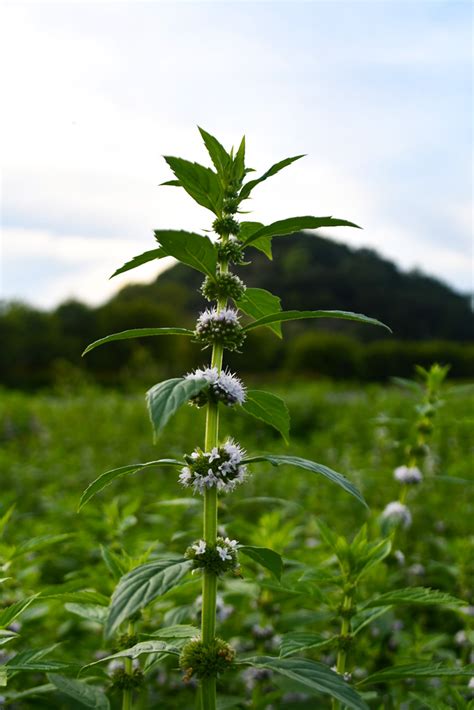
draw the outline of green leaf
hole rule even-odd
[[[325,647],[333,643],[338,638],[336,637],[328,638],[320,634],[308,632],[290,632],[282,636],[280,650],[280,657],[286,657],[309,650]]]
[[[370,675],[358,683],[358,685],[364,685],[373,684],[402,679],[406,678],[441,677],[470,676],[474,674],[474,665],[465,666],[461,668],[446,667],[439,663],[422,662],[389,667]]]
[[[377,320],[361,314],[343,311],[328,311],[324,310],[312,311],[293,311],[286,311],[278,313],[270,314],[244,326],[245,331],[273,323],[295,320],[305,319],[326,318],[343,319],[373,325],[380,326],[392,332],[390,328],[381,322]]]
[[[242,405],[242,409],[248,414],[263,421],[276,429],[282,436],[287,444],[289,439],[290,418],[288,409],[284,401],[275,395],[264,391],[256,390],[247,390],[245,402]]]
[[[175,641],[181,641],[190,639],[199,636],[201,630],[194,626],[183,624],[180,624],[162,628],[148,635],[151,637],[161,639],[169,639]]]
[[[315,462],[298,457],[281,455],[271,455],[267,454],[245,459],[243,463],[247,464],[251,463],[267,461],[274,466],[286,465],[290,465],[305,469],[321,475],[342,488],[354,497],[366,507],[368,507],[362,495],[354,485],[342,475],[323,465]]]
[[[47,676],[51,682],[60,692],[86,707],[98,710],[109,710],[110,704],[108,699],[103,690],[97,687],[81,681],[56,674],[51,673]]]
[[[345,707],[355,710],[368,710],[368,706],[353,688],[337,673],[333,671],[327,666],[317,662],[301,658],[276,658],[261,656],[246,659],[243,663],[252,667],[268,669],[304,686],[307,691],[325,694],[342,702]]]
[[[272,237],[263,237],[253,241],[250,246],[262,252],[266,255],[269,260],[273,260],[272,247]]]
[[[101,555],[107,567],[115,580],[121,579],[119,578],[128,571],[128,569],[123,559],[119,557],[119,555],[115,553],[111,550],[103,545],[101,545]]]
[[[167,254],[160,248],[155,249],[151,250],[145,252],[140,255],[134,257],[113,273],[110,279],[120,274],[133,269],[143,264],[147,263],[156,259],[164,258]]]
[[[11,623],[25,611],[40,594],[36,594],[8,606],[0,611],[0,629],[8,627]]]
[[[200,127],[198,127],[207,150],[216,169],[218,174],[223,178],[226,174],[226,170],[230,160],[230,156],[217,139]]]
[[[6,630],[0,630],[0,646],[3,646],[14,640],[19,637],[19,636],[20,635],[15,632]]]
[[[258,319],[275,313],[281,311],[281,301],[279,297],[264,289],[256,288],[247,288],[241,299],[235,301],[236,306],[243,312],[252,317]],[[275,323],[268,326],[278,337],[282,338],[281,324]]]
[[[252,546],[238,546],[239,553],[242,553],[268,570],[274,575],[276,579],[280,580],[283,568],[283,564],[281,556],[277,553],[269,548]]]
[[[144,654],[164,653],[176,655],[179,655],[179,649],[162,641],[144,641],[138,643],[132,647],[107,656],[86,665],[80,670],[83,670],[101,663],[107,662],[119,658],[130,658],[135,659]]]
[[[151,421],[153,425],[156,437],[158,436],[172,415],[186,402],[192,397],[208,386],[208,381],[204,378],[189,379],[181,378],[174,378],[153,386],[147,393],[147,405]]]
[[[13,671],[17,672],[21,671],[26,672],[33,672],[64,671],[72,668],[74,664],[60,661],[48,660],[45,661],[41,660],[34,660],[21,662],[17,661],[17,656],[10,662],[4,665],[8,672]]]
[[[90,499],[107,486],[114,480],[125,475],[131,475],[141,470],[155,465],[176,466],[181,466],[183,463],[173,459],[159,459],[159,460],[143,463],[127,465],[103,473],[88,486],[82,495],[78,509],[78,513],[82,508]]]
[[[245,136],[243,136],[240,144],[232,164],[232,171],[231,178],[232,182],[240,185],[246,173],[245,166],[245,151],[246,145]]]
[[[364,608],[368,608],[397,605],[402,604],[429,605],[441,605],[458,607],[467,605],[467,602],[459,599],[447,593],[435,589],[420,587],[413,587],[394,590],[381,595],[371,600],[364,605]]]
[[[157,597],[163,595],[178,584],[192,566],[192,562],[181,558],[175,558],[156,561],[138,567],[122,577],[114,592],[112,597],[106,631],[107,636],[112,635],[116,628],[138,610],[143,608]]]
[[[218,215],[220,211],[222,203],[222,193],[217,175],[210,169],[198,164],[180,158],[169,156],[163,156],[178,180],[180,185],[197,203]]]
[[[277,221],[269,225],[264,226],[246,239],[243,246],[247,246],[256,240],[265,237],[283,236],[291,234],[307,229],[316,229],[322,227],[328,227],[347,226],[361,229],[354,223],[329,216],[322,217],[304,216],[300,217],[295,217]]]
[[[36,537],[29,539],[16,548],[15,552],[11,559],[13,559],[26,554],[39,551],[45,548],[63,541],[72,537],[72,533],[63,533],[59,534],[54,534]]]
[[[373,609],[364,609],[360,611],[352,617],[351,630],[352,635],[356,635],[363,629],[374,621],[388,612],[392,608],[389,606]]]
[[[184,328],[167,328],[145,328],[133,329],[119,332],[105,337],[93,342],[83,351],[82,356],[94,349],[110,342],[129,339],[134,339],[144,337],[166,335],[180,335],[193,336],[194,332]]]
[[[211,277],[215,277],[217,261],[217,251],[215,246],[208,237],[191,232],[174,230],[155,230],[154,234],[156,239],[167,256],[172,256],[182,263],[187,265]]]
[[[90,621],[100,624],[104,624],[108,615],[108,608],[100,605],[92,604],[66,603],[65,608],[72,613]]]
[[[273,165],[260,177],[246,183],[242,188],[239,195],[240,199],[246,199],[250,194],[254,187],[274,175],[300,158],[304,157],[304,155],[299,155],[293,157],[287,158]]]

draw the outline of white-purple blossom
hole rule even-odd
[[[394,477],[397,482],[404,484],[417,484],[421,482],[423,477],[421,472],[418,467],[402,465],[395,468],[394,473]]]
[[[192,548],[197,556],[204,554],[206,550],[206,543],[204,540],[200,540],[198,541],[192,545]]]
[[[180,483],[186,487],[193,487],[194,492],[203,494],[205,490],[214,487],[221,492],[230,492],[239,484],[243,482],[246,476],[246,466],[242,463],[245,453],[232,439],[228,439],[222,446],[213,448],[210,452],[202,452],[197,450],[185,458],[187,465],[182,468],[179,477]]]
[[[395,523],[401,523],[404,528],[408,528],[412,522],[412,517],[408,507],[399,501],[393,501],[386,506],[382,513],[382,519]]]

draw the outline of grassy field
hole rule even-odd
[[[76,510],[82,490],[102,472],[129,463],[181,456],[203,442],[203,414],[186,406],[170,423],[158,443],[154,444],[142,393],[119,393],[89,388],[81,392],[65,390],[47,394],[0,393],[1,533],[2,586],[4,606],[38,593],[42,594],[9,626],[18,635],[1,648],[4,661],[24,650],[58,645],[47,658],[82,666],[114,651],[114,641],[104,641],[99,610],[107,604],[120,572],[162,552],[182,554],[191,541],[201,536],[201,499],[180,488],[175,472],[160,467],[115,481],[78,514]],[[334,558],[318,529],[317,519],[324,520],[336,533],[352,538],[365,522],[373,539],[380,536],[379,515],[386,504],[399,496],[392,470],[400,464],[415,412],[414,394],[399,387],[368,386],[361,388],[322,382],[294,382],[275,390],[287,401],[292,417],[292,439],[288,448],[271,429],[239,413],[225,412],[222,432],[232,434],[248,452],[290,453],[323,463],[346,475],[364,493],[370,512],[343,491],[307,471],[254,464],[248,483],[221,500],[220,521],[226,534],[244,544],[271,547],[287,561],[281,585],[253,562],[242,559],[242,577],[221,582],[219,634],[242,653],[278,655],[282,635],[296,631],[338,633],[337,609],[341,599],[330,574],[335,573]],[[472,588],[474,569],[472,442],[473,401],[468,387],[448,388],[439,412],[423,483],[409,492],[408,502],[414,524],[396,535],[392,552],[359,586],[359,601],[405,586],[433,587],[465,600],[467,606],[395,606],[366,626],[357,637],[348,659],[354,682],[388,665],[416,662],[469,663],[473,637],[474,603]],[[446,708],[469,707],[468,677],[404,679],[360,688],[371,708]],[[222,687],[221,707],[330,708],[328,696],[308,697],[303,689],[276,676],[256,678],[245,672],[231,674]],[[194,708],[193,684],[184,685],[175,660],[147,657],[147,686],[137,697],[135,708]],[[144,635],[169,624],[198,624],[200,581],[196,575],[145,609],[138,631]],[[40,669],[9,673],[8,685],[3,690],[4,701],[20,708],[79,708],[85,706],[57,691]],[[332,666],[336,660],[333,648],[311,649],[302,654]],[[84,672],[83,677],[108,687],[106,663]],[[112,707],[120,707],[120,694],[109,692]],[[314,573],[295,583],[310,566]]]

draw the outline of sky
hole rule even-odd
[[[371,247],[404,269],[420,269],[464,293],[472,290],[472,4],[458,0],[266,1],[77,1],[35,2],[1,2],[1,45],[3,109],[0,118],[1,298],[21,300],[42,308],[51,308],[70,297],[98,305],[130,281],[152,281],[160,268],[152,263],[109,281],[110,274],[133,256],[154,248],[153,229],[209,230],[213,215],[197,205],[181,190],[157,185],[172,177],[161,155],[176,155],[209,164],[196,125],[216,135],[227,148],[246,135],[248,164],[261,172],[284,157],[304,153],[308,155],[254,190],[249,219],[266,223],[294,215],[331,215],[361,224],[363,231],[345,228],[326,230],[326,235],[354,247]]]

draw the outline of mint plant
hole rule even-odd
[[[224,368],[225,352],[241,351],[250,330],[265,327],[281,338],[281,324],[288,321],[325,318],[342,319],[388,328],[379,321],[361,314],[338,310],[282,311],[278,296],[260,288],[248,288],[231,269],[244,266],[255,248],[272,259],[272,239],[304,230],[340,226],[357,228],[357,224],[341,219],[309,216],[293,217],[267,225],[254,221],[239,221],[237,217],[257,186],[303,156],[299,155],[278,162],[257,178],[247,179],[252,170],[245,165],[245,139],[230,153],[209,132],[199,129],[214,169],[176,157],[164,157],[175,177],[164,185],[182,188],[198,204],[212,213],[213,236],[179,230],[155,230],[156,247],[132,259],[117,270],[114,275],[126,272],[148,262],[170,256],[203,274],[202,294],[209,302],[209,307],[198,315],[194,330],[178,327],[132,329],[106,336],[88,346],[83,354],[107,343],[132,338],[168,336],[189,337],[210,352],[210,363],[188,374],[175,377],[152,387],[147,394],[148,409],[157,442],[162,446],[159,436],[174,413],[186,403],[206,410],[204,442],[190,442],[192,448],[179,459],[161,458],[149,462],[132,464],[108,471],[91,483],[82,496],[81,507],[115,479],[154,467],[170,467],[178,470],[178,483],[203,498],[203,537],[189,543],[182,556],[156,558],[127,572],[119,581],[112,598],[105,627],[107,636],[113,636],[121,627],[134,636],[136,616],[148,604],[180,583],[191,570],[202,573],[202,598],[201,633],[181,646],[168,637],[166,641],[141,642],[119,652],[127,660],[121,678],[124,708],[132,707],[133,676],[131,659],[147,653],[177,654],[186,679],[198,678],[201,710],[216,710],[216,679],[232,667],[245,666],[270,670],[300,683],[311,692],[325,693],[348,708],[367,707],[354,689],[344,681],[343,676],[320,663],[300,658],[275,658],[263,656],[239,659],[228,643],[216,634],[216,602],[219,577],[236,574],[242,553],[279,577],[283,560],[271,549],[247,545],[218,534],[218,499],[244,484],[254,465],[260,463],[301,468],[330,480],[365,505],[364,499],[355,486],[341,474],[322,464],[296,456],[258,453],[249,456],[239,442],[220,430],[219,412],[222,407],[235,407],[275,428],[287,441],[290,425],[288,409],[283,401],[273,393],[245,387],[238,377]],[[342,672],[344,664],[341,659],[337,670]]]

